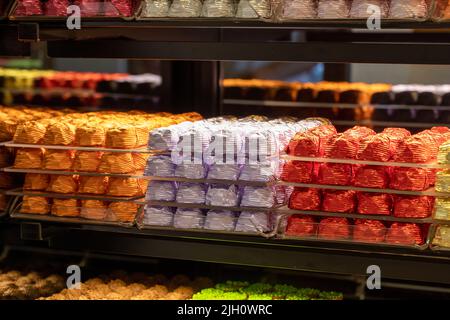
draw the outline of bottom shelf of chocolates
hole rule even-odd
[[[279,231],[281,239],[298,239],[312,241],[326,241],[391,246],[411,247],[423,250],[427,248],[427,238],[429,225],[425,224],[420,224],[396,222],[385,222],[376,220],[360,219],[352,219],[340,217],[316,217],[301,215],[290,215],[281,223]]]

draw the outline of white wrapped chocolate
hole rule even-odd
[[[253,207],[270,208],[274,206],[275,202],[275,195],[272,187],[259,187],[245,186],[243,190],[242,198],[240,206],[243,207]]]
[[[237,222],[235,230],[237,232],[257,233],[262,232],[266,232],[270,230],[269,218],[268,213],[262,212],[249,212],[243,211],[240,215]]]
[[[317,4],[315,0],[285,0],[281,2],[281,9],[279,13],[279,17],[277,18],[290,20],[303,19],[314,19],[317,15]]]
[[[173,222],[173,209],[169,207],[150,206],[146,206],[145,208],[143,222],[146,225],[168,226],[172,226]]]
[[[220,125],[218,129],[212,130],[209,145],[203,156],[204,162],[210,165],[215,163],[219,164],[226,163],[235,162],[237,155],[241,154],[244,141],[244,136],[242,132],[246,128],[240,128],[236,126],[236,122],[227,122]]]
[[[148,186],[145,199],[149,201],[174,201],[176,197],[177,192],[176,191],[176,185],[174,182],[160,181],[151,181]]]
[[[141,14],[141,17],[167,17],[168,15],[170,5],[170,1],[168,0],[145,0]]]
[[[201,164],[184,164],[182,163],[176,167],[174,176],[178,177],[182,177],[190,179],[203,179],[206,177],[207,173],[207,169],[205,165]]]
[[[215,230],[228,231],[232,231],[235,229],[236,219],[235,214],[229,211],[213,210],[208,211],[204,225],[204,229]]]
[[[375,12],[379,12],[382,19],[383,18],[387,17],[389,8],[389,3],[385,0],[353,0],[352,5],[350,11],[350,18],[366,18],[370,16]]]
[[[176,197],[176,201],[179,203],[186,203],[205,204],[205,195],[206,193],[204,184],[188,183],[180,183]]]
[[[443,170],[445,171],[440,171],[436,173],[436,177],[435,190],[439,192],[449,192],[450,194],[450,170]]]
[[[236,180],[239,178],[241,169],[240,165],[234,164],[214,164],[209,168],[207,178],[210,179],[232,180]]]
[[[440,220],[450,220],[450,198],[436,198],[435,205],[435,207],[434,218]]]
[[[207,192],[206,197],[206,202],[205,200],[206,205],[217,206],[230,207],[234,207],[238,206],[239,199],[238,198],[237,190],[235,185],[221,186],[223,185],[210,185]]]
[[[450,226],[448,225],[439,225],[441,226],[437,226],[437,229],[434,237],[432,241],[432,244],[438,246],[446,248],[450,248]]]
[[[389,18],[398,19],[418,19],[427,17],[428,9],[427,4],[425,0],[391,0],[390,8],[389,13]]]
[[[217,18],[222,17],[234,17],[235,13],[235,9],[234,2],[233,0],[205,0],[203,4],[202,11],[202,16],[205,17]]]
[[[246,164],[242,166],[241,174],[239,180],[248,181],[252,181],[267,182],[273,180],[277,175],[278,170],[277,169],[277,163],[272,161],[268,164],[264,164],[256,165]]]
[[[147,176],[171,177],[173,177],[175,172],[175,166],[172,161],[170,156],[160,155],[148,157],[146,169],[144,174]]]
[[[152,130],[149,134],[149,140],[148,145],[149,149],[154,150],[171,150],[175,148],[179,140],[180,135],[183,135],[183,133],[193,126],[194,122],[184,122],[179,124],[166,127],[159,128]]]
[[[202,8],[202,4],[201,0],[174,0],[171,5],[169,11],[169,16],[172,17],[200,17]]]
[[[173,222],[175,228],[190,229],[199,229],[203,228],[205,217],[200,209],[177,208],[174,218],[174,224]]]
[[[250,19],[261,18],[270,18],[270,0],[240,0],[238,6],[236,16],[238,18]]]
[[[318,5],[318,19],[344,19],[348,17],[349,13],[349,4],[348,0],[319,0]]]

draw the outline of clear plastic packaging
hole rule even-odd
[[[207,192],[206,196],[206,200],[205,204],[213,206],[234,207],[238,206],[239,200],[236,185],[231,185],[227,186],[225,185],[210,185]]]
[[[256,233],[267,232],[271,229],[270,226],[269,216],[268,213],[262,212],[252,212],[242,211],[237,221],[235,231],[237,232]]]
[[[204,229],[214,230],[227,231],[233,231],[235,228],[236,218],[234,213],[229,211],[222,211],[210,210],[207,214],[206,219],[204,225]]]
[[[235,8],[235,4],[233,0],[205,0],[203,4],[202,11],[202,17],[214,18],[229,17],[234,17],[236,9]]]
[[[172,226],[173,224],[174,216],[173,209],[169,207],[150,206],[146,206],[144,210],[144,216],[142,221],[144,225],[165,226]]]
[[[169,17],[180,17],[185,18],[200,17],[202,8],[202,4],[201,0],[174,0],[171,5],[169,11]]]
[[[174,218],[174,227],[182,229],[199,229],[203,228],[205,220],[205,216],[200,209],[195,209],[177,208]]]
[[[176,187],[176,183],[172,182],[160,181],[152,181],[148,186],[145,198],[148,201],[175,201],[177,192]]]
[[[144,0],[142,10],[140,16],[143,17],[167,17],[169,12],[170,4],[171,4],[170,0]]]
[[[179,203],[186,203],[205,204],[205,197],[206,193],[205,189],[205,185],[201,184],[193,183],[180,183],[178,189],[176,197],[176,201]]]

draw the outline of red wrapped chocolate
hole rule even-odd
[[[321,238],[337,240],[347,239],[350,238],[351,232],[351,227],[349,222],[346,218],[332,217],[328,217],[330,218],[325,218],[321,220],[319,225],[318,232],[318,236]]]
[[[323,190],[323,194],[322,209],[323,211],[332,212],[339,212],[350,213],[354,212],[356,204],[356,192],[352,190]]]
[[[316,211],[320,210],[321,200],[321,195],[319,189],[311,188],[302,188],[296,187],[292,193],[290,197],[289,204],[289,208],[292,209],[310,211]]]
[[[103,15],[103,14],[101,10],[102,2],[98,0],[74,0],[74,4],[79,6],[81,10],[81,15],[84,17],[95,16],[99,16]]]
[[[367,127],[363,126],[355,126],[345,131],[344,134],[354,137],[356,137],[360,140],[368,136],[377,134],[373,130]]]
[[[357,137],[348,135],[344,133],[341,133],[331,137],[325,147],[325,156],[329,158],[344,159],[355,159],[359,146],[359,142],[361,140]]]
[[[15,16],[26,16],[43,15],[43,9],[40,0],[19,0],[15,11]]]
[[[364,192],[360,192],[357,196],[358,201],[357,212],[360,214],[364,214],[371,215],[369,214],[378,215],[390,215],[392,207],[393,202],[392,195],[388,194],[380,193]]]
[[[426,196],[414,196],[394,195],[394,208],[393,212],[394,216],[404,218],[425,218],[431,216],[434,204],[434,197]]]
[[[284,164],[283,169],[281,176],[281,180],[289,182],[306,183],[311,183],[315,180],[315,176],[317,175],[319,164],[312,162],[293,161],[289,161]]]
[[[410,136],[411,136],[411,134],[407,129],[403,128],[385,128],[381,133],[388,134],[392,141],[396,141],[397,143],[406,138]]]
[[[396,167],[393,167],[391,171],[390,180],[390,189],[402,190],[421,191],[425,190],[429,188],[431,184],[429,177],[430,173],[430,169],[422,168]]]
[[[353,241],[375,243],[384,242],[386,233],[386,227],[381,221],[360,219],[356,219],[354,223],[353,232]]]
[[[324,163],[319,165],[319,170],[317,180],[318,184],[333,185],[351,185],[353,178],[353,173],[352,164]]]
[[[313,217],[309,216],[293,215],[288,218],[288,223],[285,232],[286,235],[291,236],[312,236],[316,235],[317,229],[317,224]]]
[[[104,8],[106,17],[107,16],[121,16],[130,17],[132,14],[133,5],[132,4],[132,0],[106,0],[104,3]]]
[[[311,129],[305,132],[300,132],[295,135],[291,140],[287,148],[287,153],[294,156],[315,157],[322,157],[324,153],[324,147],[330,137],[336,134],[336,130],[334,126],[330,125],[324,125]]]
[[[390,169],[389,167],[379,166],[362,165],[353,167],[354,173],[354,183],[353,181],[354,186],[372,188],[387,188],[389,184],[389,177]]]
[[[67,8],[70,4],[68,0],[48,0],[45,4],[45,15],[48,16],[67,16]]]
[[[434,139],[429,135],[424,133],[422,134],[417,134],[409,137],[400,142],[395,153],[394,160],[398,162],[419,163],[424,163],[429,162],[436,157],[437,152],[437,148]]]
[[[387,232],[385,241],[392,244],[415,245],[420,245],[424,243],[423,233],[419,225],[410,223],[404,223],[394,222],[390,227]]]
[[[395,152],[396,144],[391,142],[390,136],[387,134],[379,134],[375,135],[371,135],[366,137],[360,141],[358,152],[356,158],[359,160],[373,161],[377,161],[384,162],[389,161]]]

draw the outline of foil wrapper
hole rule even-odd
[[[270,9],[271,11],[270,1],[266,0],[240,0],[237,8],[236,17],[245,19],[266,18],[270,18]]]
[[[174,216],[174,228],[191,229],[199,229],[203,228],[205,220],[205,216],[200,209],[196,209],[178,208]]]
[[[450,170],[443,170],[445,171],[441,171],[437,172],[436,177],[436,181],[435,190],[439,192],[450,192]]]
[[[207,168],[206,166],[202,164],[188,163],[182,163],[177,166],[175,170],[174,176],[179,177],[181,177],[191,179],[203,179],[206,177],[207,173]]]
[[[356,203],[356,192],[352,190],[323,190],[322,195],[323,198],[322,203],[322,210],[329,212],[336,212],[351,213],[355,211]]]
[[[357,210],[358,214],[377,215],[390,215],[392,210],[393,202],[392,195],[388,194],[378,193],[365,192],[361,192],[357,194],[358,203]]]
[[[70,123],[64,122],[56,122],[49,125],[48,126],[45,134],[42,140],[42,144],[57,145],[72,145],[75,141],[75,133],[76,127]]]
[[[385,241],[392,244],[411,245],[420,245],[424,243],[424,239],[422,231],[419,225],[410,223],[404,223],[394,222],[390,227],[386,235]]]
[[[102,152],[82,151],[78,151],[75,153],[75,157],[73,161],[73,167],[75,171],[82,172],[94,172],[98,171],[101,162]]]
[[[245,186],[242,193],[242,198],[240,206],[243,207],[253,207],[270,208],[274,206],[275,202],[275,196],[273,188],[269,187],[259,187]]]
[[[390,183],[390,188],[398,190],[405,190],[420,191],[425,190],[429,188],[431,184],[429,177],[429,169],[423,168],[394,167],[391,172]]]
[[[132,223],[135,219],[135,217],[139,209],[139,205],[135,203],[131,202],[122,202],[116,201],[118,202],[111,202],[108,207],[109,214],[108,216],[108,220],[118,222],[128,223]]]
[[[299,19],[314,19],[317,15],[317,8],[316,1],[312,0],[287,0],[281,2],[281,11],[279,14],[280,19],[292,20]]]
[[[327,163],[320,163],[317,179],[318,184],[332,185],[351,185],[353,178],[353,170],[351,164]]]
[[[107,204],[103,201],[97,200],[81,200],[81,204],[80,217],[87,219],[94,220],[104,220],[107,218],[109,211],[108,213],[108,208]]]
[[[233,0],[205,0],[203,4],[202,11],[202,17],[218,18],[221,17],[234,17],[235,13],[235,6]]]
[[[81,9],[81,14],[83,17],[90,16],[97,16],[102,14],[101,10],[102,2],[101,2],[97,0],[74,0],[74,4],[79,6]]]
[[[67,0],[49,0],[44,4],[45,14],[47,16],[67,16],[67,8],[70,4],[71,3]]]
[[[350,238],[351,234],[351,226],[347,218],[343,218],[332,217],[328,218],[325,218],[320,221],[318,228],[318,237],[331,240],[345,240]]]
[[[390,136],[386,134],[381,133],[376,135],[369,136],[361,140],[356,158],[359,160],[376,161],[385,162],[390,160],[393,156],[396,150],[396,146],[395,143],[391,143]]]
[[[175,173],[175,165],[172,161],[170,156],[160,155],[156,155],[158,156],[153,156],[148,158],[146,168],[144,174],[147,176],[172,177],[173,177]]]
[[[67,194],[70,193],[76,193],[78,190],[78,176],[64,175],[52,175],[47,190],[48,192],[63,193]]]
[[[149,183],[147,190],[145,199],[151,201],[175,201],[176,197],[176,185],[174,182],[158,181],[153,181]]]
[[[439,148],[438,156],[437,157],[438,163],[442,164],[446,164],[450,163],[450,141],[446,141],[448,142],[443,143]]]
[[[241,167],[240,165],[234,164],[214,164],[209,167],[207,178],[209,179],[230,180],[236,180],[240,177]]]
[[[438,246],[446,248],[450,248],[450,226],[446,225],[439,225],[436,230],[435,235],[432,241],[432,244]]]
[[[344,19],[348,17],[350,8],[348,0],[318,0],[318,19]]]
[[[235,231],[237,232],[254,233],[267,232],[271,229],[270,227],[270,223],[268,214],[264,212],[249,212],[243,211],[239,216],[236,224]]]
[[[42,15],[43,13],[43,9],[40,0],[19,0],[18,3],[17,7],[15,11],[15,16],[27,16]]]
[[[200,0],[174,0],[169,10],[169,16],[172,17],[198,17],[201,15],[202,3]]]
[[[22,202],[20,210],[20,213],[33,214],[40,214],[44,215],[50,213],[50,206],[49,201],[48,199],[44,197],[28,196],[24,196]]]
[[[307,237],[311,236],[316,236],[318,227],[318,223],[316,222],[314,217],[308,216],[297,215],[293,215],[288,218],[287,225],[285,231],[285,235],[290,236]]]
[[[108,177],[100,176],[80,176],[79,179],[79,187],[78,191],[79,193],[88,194],[105,194],[107,191],[109,178]]]
[[[17,150],[15,159],[14,164],[14,168],[21,169],[41,169],[43,160],[44,151],[43,149],[21,148]]]
[[[144,5],[144,6],[141,13],[141,17],[167,17],[168,15],[170,5],[170,1],[168,0],[145,0]]]
[[[428,9],[427,4],[425,0],[391,0],[390,8],[389,13],[389,18],[394,19],[414,19],[425,18],[428,13]]]
[[[424,196],[412,196],[394,195],[394,207],[393,214],[395,217],[408,218],[423,218],[430,217],[432,213],[434,205],[434,197]]]
[[[427,135],[421,135],[417,134],[406,138],[402,141],[398,145],[396,153],[394,157],[394,161],[398,162],[419,163],[425,163],[431,161],[436,153],[436,146],[433,140]]]
[[[73,150],[46,150],[43,161],[43,169],[54,170],[71,170],[73,166],[75,153]]]
[[[80,215],[80,206],[77,199],[53,199],[53,203],[51,207],[51,214],[56,216],[63,217],[79,217]]]
[[[242,166],[241,173],[239,179],[246,181],[252,181],[267,182],[273,180],[277,175],[278,169],[276,163],[272,162],[265,164],[245,164]]]
[[[149,133],[149,137],[148,146],[150,150],[172,150],[176,147],[180,137],[184,132],[193,126],[193,122],[184,122],[179,124],[155,129]]]
[[[354,165],[353,168],[355,173],[353,182],[354,186],[360,187],[373,188],[378,188],[383,189],[388,187],[389,183],[389,179],[390,169],[389,167],[377,166],[363,165],[359,166]]]
[[[189,203],[204,204],[205,202],[206,191],[205,190],[205,185],[201,184],[191,183],[180,183],[178,189],[176,197],[176,201],[179,203]]]
[[[435,205],[434,219],[445,220],[450,220],[450,198],[436,198]]]
[[[336,130],[334,126],[330,125],[322,125],[304,132],[300,132],[295,135],[290,141],[287,147],[287,153],[294,156],[315,157],[322,157],[325,151],[324,149],[329,140],[332,136],[336,135]]]
[[[234,231],[236,222],[236,217],[234,213],[229,211],[209,210],[207,214],[204,225],[204,229],[214,230],[227,231]]]
[[[291,194],[289,201],[289,208],[291,209],[311,211],[317,211],[321,209],[321,193],[319,189],[309,188],[298,188],[297,186]]]
[[[131,153],[127,153],[123,152],[124,153],[112,152],[105,152],[101,157],[100,163],[98,171],[102,173],[131,173],[136,170],[133,157]]]
[[[360,219],[356,219],[354,223],[353,232],[353,240],[359,242],[377,243],[384,242],[387,230],[384,224],[380,221]]]
[[[48,187],[50,179],[50,176],[45,174],[41,174],[27,173],[25,176],[25,181],[23,187],[24,190],[32,190],[39,191],[46,190]]]
[[[169,207],[149,206],[145,206],[144,212],[143,223],[146,225],[168,226],[172,226],[174,217],[173,209]]]
[[[290,182],[305,183],[311,183],[315,180],[318,173],[319,165],[318,163],[310,162],[293,161],[289,161],[284,164],[282,173],[280,178],[284,181]]]
[[[226,186],[218,185],[210,185],[206,194],[206,202],[205,200],[206,205],[217,206],[230,207],[234,207],[238,206],[239,200],[237,190],[235,185],[224,185]]]
[[[367,18],[376,12],[377,13],[379,12],[381,18],[385,18],[388,16],[389,8],[389,0],[353,0],[350,11],[350,18]],[[377,7],[376,11],[370,6],[375,6]]]

